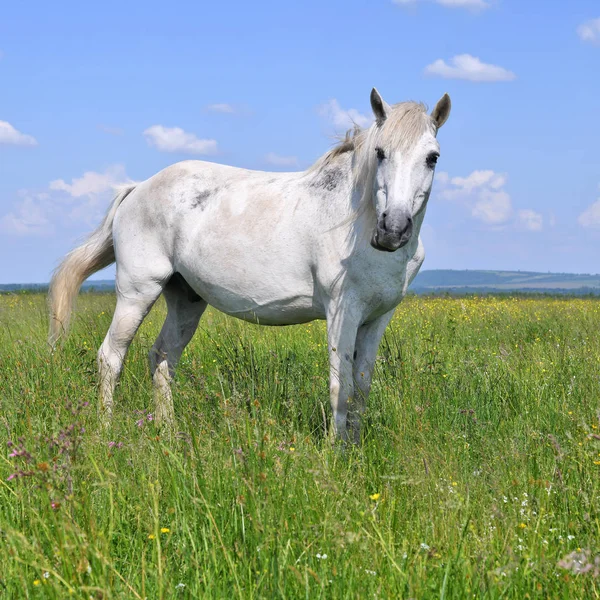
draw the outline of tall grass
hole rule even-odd
[[[260,328],[208,311],[182,360],[174,390],[178,434],[164,439],[155,428],[146,355],[163,322],[164,306],[159,304],[145,322],[130,351],[117,396],[113,431],[103,434],[97,424],[95,355],[111,319],[114,298],[110,295],[82,295],[73,332],[62,351],[52,355],[46,344],[46,315],[43,295],[0,295],[0,598],[587,598],[600,596],[599,496],[600,492],[600,301],[592,299],[536,298],[408,298],[399,308],[382,344],[366,418],[364,445],[342,452],[329,446],[325,433],[329,412],[325,328],[322,322],[287,328]]]

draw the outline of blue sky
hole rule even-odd
[[[511,269],[595,273],[600,272],[600,6],[596,0],[559,1],[541,0],[306,0],[302,3],[260,2],[107,1],[46,3],[7,3],[0,26],[0,282],[45,282],[61,257],[98,223],[112,195],[111,186],[129,180],[143,180],[174,161],[196,158],[263,170],[293,170],[307,168],[351,122],[369,123],[369,91],[375,85],[388,102],[415,99],[432,106],[445,91],[452,95],[452,116],[439,134],[442,153],[423,231],[427,257],[423,268]],[[110,269],[95,277],[112,277]]]

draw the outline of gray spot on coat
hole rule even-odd
[[[200,192],[192,199],[191,204],[191,208],[198,208],[202,211],[204,209],[208,199],[212,194],[216,192],[216,190],[205,190]]]
[[[319,175],[311,184],[312,187],[321,188],[328,191],[333,191],[338,185],[342,177],[341,169],[335,168],[329,168],[322,171]]]

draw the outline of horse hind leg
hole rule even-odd
[[[162,286],[153,278],[142,284],[138,281],[134,284],[127,276],[117,270],[117,301],[115,310],[109,330],[98,352],[98,361],[100,392],[100,402],[99,409],[101,422],[105,426],[109,425],[112,415],[114,390],[122,370],[125,357],[131,342],[143,320],[150,310],[162,291]]]
[[[172,427],[174,420],[174,413],[171,383],[175,370],[183,351],[195,333],[199,321],[207,305],[205,301],[195,293],[182,276],[176,273],[168,282],[163,291],[167,305],[167,317],[158,338],[149,353],[149,361],[153,380],[155,401],[155,417],[157,424]]]

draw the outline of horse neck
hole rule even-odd
[[[330,211],[334,211],[338,214],[343,213],[350,213],[354,208],[356,186],[353,173],[352,153],[348,152],[320,165],[311,168],[306,172],[308,187],[319,196],[325,196],[327,200],[326,205]],[[320,200],[318,205],[322,210],[322,204]]]

